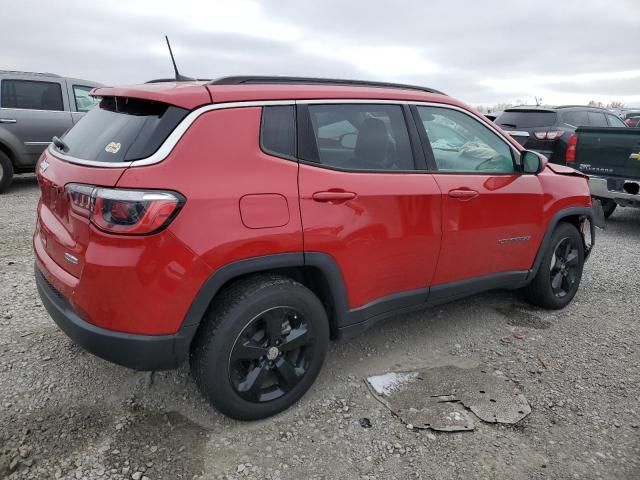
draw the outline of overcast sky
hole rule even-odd
[[[0,69],[43,71],[89,79],[107,84],[138,83],[154,78],[172,76],[172,68],[162,36],[168,33],[182,74],[207,78],[243,74],[322,76],[407,82],[434,87],[475,106],[520,100],[534,102],[534,96],[542,97],[545,103],[584,103],[592,99],[607,103],[614,100],[640,106],[640,0],[422,0],[408,1],[286,0],[282,1],[116,0],[100,1],[44,0],[3,1],[0,28]]]

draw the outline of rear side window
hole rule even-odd
[[[587,112],[588,117],[590,126],[603,127],[607,127],[608,125],[604,113],[598,112],[593,112],[589,111],[591,112]]]
[[[22,80],[2,80],[1,85],[1,107],[6,108],[29,109],[39,110],[60,111],[64,110],[61,86],[59,83],[38,81]]]
[[[138,160],[152,155],[188,113],[188,110],[158,102],[124,97],[103,97],[98,106],[87,113],[63,138],[68,147],[64,153],[80,159],[102,162],[118,162]]]
[[[334,104],[332,105],[310,105],[308,108],[312,133],[317,148],[314,153],[315,158],[304,158],[324,165],[353,170],[411,170],[415,168],[407,127],[401,105],[355,104]]]
[[[261,130],[261,149],[267,153],[277,156],[295,159],[296,153],[295,107],[291,105],[284,106],[271,106],[263,107]]]
[[[586,111],[571,111],[562,114],[562,118],[565,123],[571,126],[576,127],[584,126],[589,125],[588,119]]]
[[[555,125],[557,120],[557,116],[556,112],[533,110],[507,110],[496,119],[495,123],[501,126],[509,128],[527,128],[546,127]]]
[[[626,126],[622,120],[616,116],[615,115],[607,114],[607,118],[610,126],[613,127],[626,127]]]

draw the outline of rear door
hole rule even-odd
[[[384,297],[425,288],[430,284],[436,265],[441,237],[440,192],[432,174],[420,169],[423,158],[417,141],[411,142],[407,123],[408,109],[401,105],[372,103],[311,103],[298,106],[298,154],[300,158],[299,185],[305,252],[324,252],[333,257],[341,268],[351,309],[361,307]]]
[[[442,192],[443,233],[441,251],[433,283],[438,285],[501,273],[527,271],[531,266],[543,234],[542,219],[543,197],[541,186],[537,176],[518,173],[515,168],[514,157],[518,152],[496,132],[470,114],[460,110],[442,106],[417,106],[414,110],[427,152],[432,156],[427,159],[434,163],[434,177]]]
[[[45,80],[38,80],[23,78],[3,78],[0,83],[0,122],[3,128],[9,132],[23,148],[24,156],[17,160],[25,167],[35,165],[38,157],[54,136],[62,136],[72,125],[72,119],[65,93],[66,85],[64,80],[48,76]]]

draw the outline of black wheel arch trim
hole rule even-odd
[[[578,207],[571,207],[562,209],[555,213],[549,223],[537,252],[534,262],[528,276],[528,280],[532,280],[536,275],[541,264],[545,253],[548,247],[555,229],[560,222],[570,217],[582,216],[588,219],[590,224],[591,244],[591,248],[588,250],[585,249],[585,261],[588,257],[595,244],[596,239],[595,228],[596,228],[593,219],[593,212],[592,208],[583,206]]]
[[[188,328],[199,324],[214,297],[224,285],[236,278],[246,275],[286,268],[299,268],[312,267],[318,269],[325,278],[331,297],[334,326],[340,326],[348,316],[349,307],[345,285],[341,271],[335,259],[326,253],[316,252],[298,253],[282,253],[249,258],[233,262],[218,269],[206,280],[191,305],[185,317],[181,328]]]

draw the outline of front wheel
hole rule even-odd
[[[576,227],[569,223],[562,222],[557,227],[552,236],[547,250],[537,273],[532,282],[523,290],[528,301],[535,305],[551,309],[561,309],[570,303],[578,289],[582,274],[584,262],[584,245],[581,235]]]
[[[323,364],[329,340],[328,318],[322,303],[308,288],[290,278],[273,275],[260,275],[237,282],[226,289],[211,307],[195,340],[191,355],[191,368],[199,388],[215,407],[227,416],[241,420],[255,420],[271,416],[287,408],[300,399],[313,383]]]
[[[13,178],[14,172],[13,167],[11,161],[7,155],[0,151],[0,194],[11,184]]]

